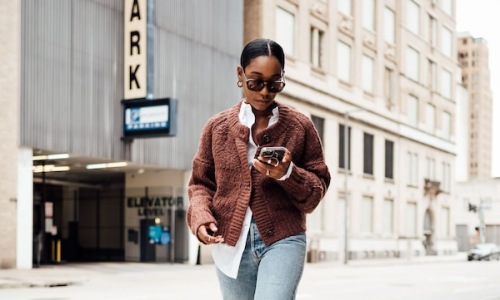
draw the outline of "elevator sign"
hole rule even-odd
[[[147,93],[147,0],[124,0],[124,99],[132,99],[145,98]]]

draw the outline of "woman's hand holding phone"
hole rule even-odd
[[[271,178],[278,179],[282,177],[287,173],[289,166],[291,162],[291,153],[287,148],[283,147],[263,147],[260,152],[259,156],[253,162],[254,167],[261,173]]]

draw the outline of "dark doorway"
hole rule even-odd
[[[156,225],[154,220],[148,219],[141,219],[140,222],[140,254],[141,262],[151,262],[156,260],[156,248],[155,244],[150,242],[149,233],[150,226]]]

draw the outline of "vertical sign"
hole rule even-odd
[[[147,58],[148,54],[147,49],[147,0],[124,0],[124,99],[130,99],[145,98],[147,93]]]

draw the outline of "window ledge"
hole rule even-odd
[[[363,179],[366,179],[375,180],[375,176],[372,174],[364,173],[363,175]]]
[[[339,166],[338,171],[338,173],[343,174],[345,174],[346,172],[344,168],[340,168]],[[347,171],[347,172],[348,175],[352,175],[352,171],[350,170]]]

